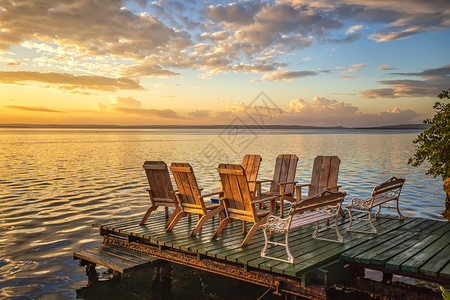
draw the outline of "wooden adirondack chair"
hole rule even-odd
[[[235,219],[254,223],[241,244],[241,246],[247,245],[258,228],[265,223],[269,214],[274,212],[275,207],[278,196],[274,196],[256,200],[252,200],[248,182],[244,170],[241,165],[225,164],[220,164],[217,170],[220,176],[223,187],[224,196],[219,199],[224,208],[226,213],[226,218],[222,220],[211,240],[216,239],[224,229],[226,225],[230,223]],[[270,201],[270,210],[257,209],[255,205],[266,201]]]
[[[258,198],[277,195],[280,200],[280,215],[283,216],[284,214],[284,199],[295,203],[296,199],[294,196],[294,191],[296,183],[295,179],[295,175],[297,166],[298,158],[295,154],[281,154],[277,157],[276,161],[273,178],[272,180],[262,180],[256,181],[257,187],[257,192]],[[265,192],[261,192],[261,184],[266,182],[271,182],[270,190]]]
[[[206,221],[215,215],[223,211],[223,207],[219,204],[204,203],[203,197],[208,197],[214,195],[219,195],[223,193],[221,191],[212,193],[205,195],[201,195],[201,190],[198,186],[192,167],[187,163],[172,163],[170,169],[175,179],[179,191],[176,194],[177,199],[180,210],[173,219],[171,223],[167,227],[166,231],[172,231],[175,226],[181,218],[185,216],[189,213],[194,213],[198,214],[198,222],[189,236],[195,236]]]
[[[302,200],[302,187],[308,187],[308,192],[307,196],[308,198],[316,195],[320,193],[325,190],[328,190],[332,192],[337,192],[341,186],[337,185],[338,180],[338,176],[340,163],[340,159],[336,156],[317,156],[314,161],[310,184],[304,184],[296,185],[297,200]],[[340,214],[344,217],[345,215],[342,209],[340,207]]]
[[[256,199],[256,182],[259,169],[262,159],[260,155],[248,154],[246,154],[243,158],[242,163],[241,165],[244,169],[249,186],[249,188],[251,195],[253,199]]]
[[[166,219],[168,216],[168,208],[173,207],[177,208],[177,203],[175,194],[169,174],[167,166],[164,161],[145,161],[143,167],[145,171],[148,181],[150,188],[146,190],[149,192],[150,199],[152,204],[145,214],[143,218],[140,223],[140,225],[144,225],[152,212],[156,210],[160,206],[165,207],[165,213]],[[173,216],[176,214],[177,210],[176,208],[172,215],[167,224],[171,223]]]

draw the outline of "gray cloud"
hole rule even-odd
[[[365,90],[361,92],[364,98],[387,98],[410,97],[421,97],[419,96],[430,97],[436,95],[441,91],[447,88],[450,81],[450,65],[446,65],[439,68],[425,70],[421,72],[409,73],[392,73],[392,75],[412,76],[417,77],[421,77],[425,80],[412,80],[408,79],[388,80],[379,81],[380,84],[389,86],[388,88],[384,88]]]
[[[286,124],[311,125],[320,126],[374,126],[411,123],[418,122],[417,118],[421,115],[411,109],[402,110],[397,107],[387,111],[376,114],[369,114],[360,112],[358,107],[348,103],[338,101],[334,99],[329,99],[322,97],[315,97],[311,102],[300,99],[295,99],[290,102],[285,114],[277,121]]]
[[[264,117],[264,124],[306,125],[319,126],[345,126],[349,127],[364,126],[376,126],[402,124],[415,123],[420,122],[421,115],[414,111],[409,109],[403,110],[397,107],[378,113],[362,113],[356,105],[334,99],[330,99],[323,97],[315,97],[311,102],[300,98],[294,99],[288,103],[287,108],[283,110],[277,107],[273,107],[261,106],[256,103],[249,105],[242,103],[236,103],[231,110],[216,111],[208,116],[200,112],[203,117],[202,124],[218,124],[217,120],[222,120],[222,125],[225,120],[229,122],[238,118],[244,124],[255,124],[255,118]]]
[[[448,15],[450,11],[450,2],[446,0],[423,1],[419,0],[390,1],[386,0],[318,0],[238,1],[224,5],[210,5],[202,6],[192,1],[154,1],[146,6],[144,0],[135,0],[141,10],[151,9],[141,13],[126,9],[126,0],[105,0],[68,2],[64,0],[13,0],[2,2],[0,13],[0,27],[9,29],[0,33],[0,49],[6,50],[19,44],[43,54],[33,62],[41,67],[44,63],[49,69],[73,67],[90,74],[112,74],[131,77],[146,76],[168,77],[178,75],[180,69],[195,69],[210,74],[227,71],[271,72],[282,65],[281,55],[311,46],[315,43],[349,43],[361,38],[367,33],[359,32],[368,24],[383,24],[385,28],[372,34],[370,38],[378,42],[405,38],[422,32],[449,29]],[[261,63],[256,59],[269,55],[273,56],[271,64]],[[349,29],[344,24],[358,22]],[[252,67],[239,68],[240,62]],[[114,64],[108,64],[112,59]]]
[[[230,3],[226,5],[215,5],[217,6],[210,5],[205,8],[205,12],[207,17],[214,21],[219,22],[223,22],[231,24],[240,25],[246,25],[254,23],[254,19],[256,14],[264,4],[256,2],[248,2],[246,3]]]

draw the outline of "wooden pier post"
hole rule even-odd
[[[173,270],[172,264],[168,261],[164,260],[159,260],[155,268],[155,270],[153,280],[153,285],[164,286],[170,285],[171,283],[171,277]]]

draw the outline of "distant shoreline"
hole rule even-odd
[[[424,130],[431,126],[427,124],[404,124],[369,127],[354,127],[332,126],[327,127],[317,126],[287,125],[262,125],[264,126],[256,125],[94,125],[90,124],[86,125],[78,124],[71,124],[67,125],[61,124],[0,124],[0,128],[40,128],[69,129],[263,129],[288,129],[286,130],[295,129],[332,129],[355,130],[385,129],[410,130]]]

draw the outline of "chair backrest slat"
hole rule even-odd
[[[157,198],[164,198],[172,200],[173,198],[173,187],[170,178],[167,166],[164,161],[145,161],[143,167],[145,171],[151,191],[152,197]]]
[[[297,166],[298,158],[296,155],[290,154],[281,154],[277,157],[276,161],[273,178],[270,189],[271,192],[279,192],[280,187],[279,186],[279,182],[291,182],[295,180],[295,175]],[[286,186],[285,191],[286,194],[292,194],[294,189],[294,184],[290,184]]]
[[[340,159],[336,156],[317,156],[314,160],[313,168],[311,178],[311,184],[308,193],[308,197],[311,197],[319,193],[328,187],[333,187],[337,186],[338,176],[339,171]],[[337,191],[337,188],[333,189],[330,191]]]
[[[246,154],[243,158],[241,166],[244,168],[249,187],[251,193],[255,194],[256,188],[256,183],[257,177],[262,159],[260,155],[248,154]]]

